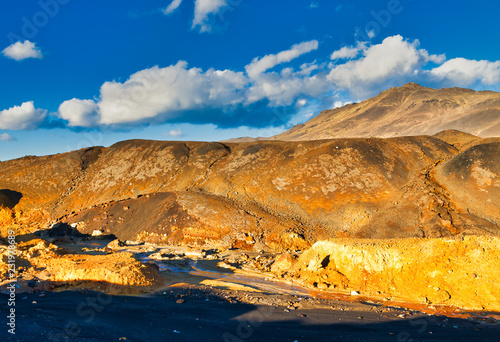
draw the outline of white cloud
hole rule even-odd
[[[74,99],[61,104],[59,115],[63,118],[70,121],[70,125],[77,126],[91,126],[96,123],[107,125],[131,123],[161,117],[165,119],[176,117],[180,112],[213,108],[217,109],[225,107],[230,107],[242,103],[244,99],[244,89],[248,81],[243,73],[226,70],[218,70],[210,69],[205,72],[198,68],[187,69],[187,62],[180,61],[175,65],[163,68],[154,67],[134,73],[125,83],[115,82],[106,82],[101,86],[100,101]]]
[[[434,55],[430,55],[425,49],[419,49],[419,40],[411,42],[404,39],[401,35],[397,35],[384,39],[382,43],[368,47],[363,50],[363,57],[333,67],[328,76],[328,80],[338,87],[345,89],[349,89],[356,93],[361,94],[371,91],[373,86],[378,86],[389,80],[405,79],[409,77],[418,77],[422,70],[422,66],[426,64],[430,61],[439,61],[442,57]]]
[[[74,99],[66,101],[61,104],[59,108],[59,117],[63,119],[68,121],[70,127],[92,127],[96,126],[99,122],[98,106],[96,102],[92,100],[81,100],[74,98]]]
[[[309,75],[314,71],[319,69],[320,67],[321,66],[317,64],[315,60],[314,62],[310,63],[305,63],[300,66],[300,70],[298,73],[302,75]]]
[[[304,42],[292,46],[291,49],[283,51],[277,54],[273,54],[267,55],[261,58],[255,58],[250,64],[245,67],[247,73],[251,78],[255,78],[262,73],[280,64],[285,63],[290,61],[314,50],[318,49],[318,41],[312,40],[313,41]]]
[[[306,105],[307,104],[307,100],[305,99],[299,99],[298,101],[297,99],[296,105],[300,107],[302,107]]]
[[[258,78],[254,79],[246,94],[247,98],[246,103],[253,103],[265,99],[270,100],[270,106],[276,107],[279,106],[287,106],[292,105],[299,96],[320,97],[330,89],[323,74],[319,74],[312,76],[308,75],[304,75],[300,72],[294,72],[290,69],[285,69],[280,73],[272,72],[260,74]]]
[[[23,103],[21,106],[15,106],[9,109],[4,110],[0,111],[0,129],[15,130],[29,130],[37,128],[41,124],[45,118],[47,114],[47,110],[37,109],[34,107],[34,103],[31,101]]]
[[[193,29],[199,27],[200,32],[211,32],[211,26],[209,22],[210,16],[219,12],[223,8],[228,5],[226,0],[195,0],[195,4],[194,17],[192,27]]]
[[[175,65],[164,68],[155,67],[134,73],[125,83],[113,82],[106,82],[101,88],[101,99],[99,106],[102,124],[112,124],[132,122],[143,119],[154,118],[162,114],[171,118],[177,116],[176,112],[212,108],[220,108],[237,104],[242,102],[243,96],[242,91],[248,81],[242,73],[225,70],[218,70],[210,69],[205,72],[198,68],[187,69],[187,62],[180,61]]]
[[[183,135],[183,133],[181,129],[175,129],[171,130],[169,132],[165,133],[165,135],[173,137],[179,137]]]
[[[427,51],[422,49],[419,50],[419,51],[425,62],[432,62],[437,64],[441,64],[446,61],[446,56],[445,54],[437,55],[429,55]]]
[[[15,141],[16,139],[16,138],[9,134],[5,133],[1,134],[0,135],[0,141],[7,142]]]
[[[333,60],[340,59],[351,59],[357,57],[358,53],[359,53],[359,49],[350,47],[344,47],[339,50],[333,52],[330,58]]]
[[[476,61],[461,59],[446,60],[445,55],[433,55],[419,47],[419,40],[407,40],[398,35],[384,39],[380,44],[361,42],[344,50],[340,49],[331,55],[337,59],[329,63],[308,62],[294,68],[289,65],[282,65],[306,53],[317,49],[319,44],[315,40],[294,45],[288,50],[254,59],[245,67],[246,73],[242,71],[190,68],[184,60],[163,68],[155,67],[136,72],[124,82],[106,82],[101,87],[99,96],[92,100],[73,99],[65,102],[59,108],[59,117],[69,122],[69,126],[79,126],[86,127],[165,123],[178,123],[183,122],[220,124],[228,127],[239,122],[236,116],[250,112],[254,115],[258,124],[279,107],[294,112],[283,115],[282,125],[297,112],[309,113],[347,103],[352,100],[362,100],[392,86],[410,82],[421,82],[436,85],[462,85],[480,82],[486,85],[500,84],[500,62]],[[342,61],[341,56],[352,59]]]
[[[364,42],[358,42],[358,43],[354,48],[353,46],[349,47],[344,47],[338,50],[334,51],[330,57],[332,60],[343,59],[352,59],[358,56],[359,52],[365,49],[366,49],[366,43]]]
[[[500,83],[500,61],[492,62],[484,60],[479,61],[475,60],[470,60],[462,58],[456,58],[445,62],[444,64],[431,70],[430,74],[438,80],[441,81],[447,81],[459,86],[469,86],[478,82],[484,85],[492,85]]]
[[[290,68],[283,69],[281,73],[272,72],[260,74],[258,78],[253,80],[243,73],[229,70],[217,70],[211,69],[204,71],[198,68],[188,68],[186,62],[181,61],[174,65],[163,68],[155,67],[137,72],[124,82],[107,82],[102,85],[99,100],[84,100],[74,99],[64,102],[59,109],[59,117],[69,122],[69,126],[91,127],[101,125],[112,125],[129,124],[137,122],[164,122],[178,117],[188,112],[208,110],[214,109],[229,113],[236,107],[247,106],[263,100],[269,101],[269,107],[293,105],[299,95],[320,97],[328,86],[325,79],[326,74],[312,76],[304,71],[316,70],[310,64],[296,72]]]
[[[163,10],[164,14],[168,15],[172,13],[176,10],[177,10],[180,5],[181,5],[182,1],[183,0],[172,0],[172,2],[164,9]]]
[[[23,44],[19,41],[5,48],[2,52],[6,57],[19,61],[30,58],[42,58],[42,54],[40,49],[36,47],[36,44],[29,41],[30,40],[25,40]]]

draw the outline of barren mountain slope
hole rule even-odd
[[[486,221],[500,222],[500,213],[499,209],[500,201],[500,142],[493,142],[475,146],[460,154],[439,166],[434,173],[435,177],[440,184],[444,184],[455,204],[454,205],[457,210],[461,210],[464,214],[474,215],[482,218]]]
[[[469,209],[463,207],[459,189],[455,189],[453,181],[434,176],[435,165],[452,163],[459,149],[430,136],[383,139],[344,139],[298,142],[268,141],[234,144],[193,142],[125,141],[106,148],[92,148],[54,156],[24,158],[0,163],[0,183],[2,206],[13,209],[17,222],[43,227],[59,220],[78,224],[78,229],[87,233],[97,230],[114,234],[123,239],[182,244],[236,246],[242,248],[269,248],[277,250],[303,248],[320,239],[332,237],[364,237],[371,238],[452,236],[461,233],[498,234],[499,194],[494,191],[479,194],[494,205],[475,210],[481,203],[476,201]],[[498,158],[498,154],[488,150],[489,156],[472,153],[470,158]],[[499,170],[485,165],[489,178],[499,177]]]
[[[455,88],[434,89],[426,88],[414,83],[410,83],[398,88],[392,88],[383,92],[376,96],[360,103],[352,104],[331,110],[325,110],[316,117],[308,121],[270,139],[289,140],[310,140],[355,137],[384,137],[422,135],[432,135],[444,130],[451,129],[457,130],[481,137],[500,136],[500,93],[489,91],[474,91],[469,89]]]

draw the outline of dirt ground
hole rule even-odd
[[[5,328],[0,330],[0,338],[4,341],[177,341],[413,341],[461,341],[498,340],[500,328],[496,321],[450,318],[393,308],[387,308],[381,313],[377,305],[370,304],[320,301],[323,307],[290,309],[281,305],[268,305],[233,302],[223,294],[231,296],[231,292],[210,293],[194,289],[172,289],[172,290],[146,296],[109,296],[94,292],[71,292],[47,293],[42,298],[40,293],[27,294],[18,300],[16,335],[11,337]],[[2,294],[0,306],[5,313],[6,298]]]
[[[0,340],[5,341],[346,341],[450,341],[497,340],[500,332],[499,315],[489,312],[469,312],[450,307],[411,304],[332,292],[315,291],[305,287],[294,286],[270,277],[271,262],[276,257],[271,254],[233,250],[221,251],[127,243],[121,246],[116,240],[111,245],[109,240],[81,241],[57,242],[66,252],[65,259],[78,254],[83,265],[98,254],[103,260],[108,256],[130,253],[139,261],[148,265],[148,269],[157,269],[163,280],[154,291],[140,295],[135,291],[127,291],[128,285],[107,284],[102,281],[51,281],[52,292],[36,286],[18,293],[16,299],[16,335],[8,334],[8,326],[0,330]],[[0,297],[0,312],[8,313],[8,296],[3,293]]]

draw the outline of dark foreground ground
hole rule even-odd
[[[209,295],[200,291],[173,290],[163,293],[144,297],[112,296],[94,292],[76,292],[70,291],[42,294],[19,294],[16,300],[16,335],[9,335],[6,316],[8,311],[7,296],[0,296],[0,305],[3,323],[0,332],[0,341],[195,341],[340,341],[500,341],[500,326],[494,320],[481,322],[477,320],[449,318],[396,309],[380,312],[373,304],[348,303],[313,309],[299,308],[295,310],[279,305],[263,305],[247,304],[219,296]]]

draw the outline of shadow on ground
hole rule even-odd
[[[20,201],[22,199],[23,195],[19,192],[7,189],[1,189],[0,192],[0,206],[4,206],[10,209],[14,208]]]
[[[16,336],[8,334],[6,322],[8,296],[0,295],[0,306],[4,322],[0,331],[0,340],[5,341],[139,341],[373,341],[453,341],[498,340],[500,326],[461,319],[453,319],[440,316],[415,315],[412,319],[386,318],[376,312],[348,312],[325,309],[301,309],[288,312],[282,307],[256,305],[239,303],[232,304],[226,299],[195,289],[172,289],[158,294],[145,296],[112,296],[97,292],[81,292],[69,291],[40,294],[19,294],[16,300]]]

